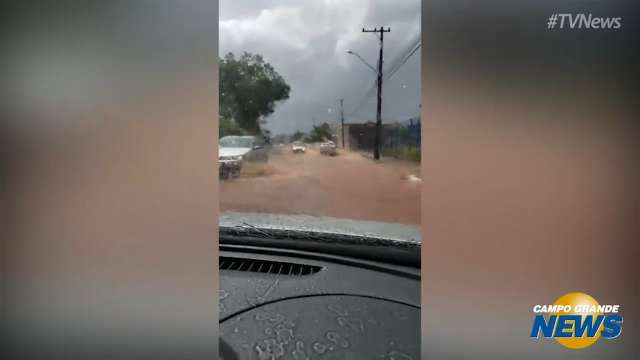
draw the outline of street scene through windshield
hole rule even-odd
[[[235,212],[264,214],[301,215],[415,225],[420,224],[420,188],[422,182],[420,168],[421,126],[420,60],[420,1],[352,1],[348,2],[286,1],[255,2],[255,6],[241,6],[232,0],[224,0],[220,4],[219,145],[220,209],[222,214]]]

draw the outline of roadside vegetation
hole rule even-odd
[[[392,149],[383,149],[383,155],[386,156],[395,158],[401,160],[420,162],[421,160],[421,154],[420,147],[413,146],[411,147],[406,146],[404,147],[400,147]]]

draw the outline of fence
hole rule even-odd
[[[400,148],[408,148],[410,149],[415,148],[419,149],[421,142],[421,119],[419,118],[413,118],[406,121],[383,127],[382,138],[382,148],[383,154],[386,148],[388,150],[394,150]]]
[[[383,155],[391,155],[400,151],[406,151],[419,152],[421,141],[421,121],[420,117],[416,117],[400,122],[382,125],[381,134],[381,150]],[[353,123],[345,125],[345,136],[346,138],[345,147],[354,151],[361,151],[368,152],[373,150],[375,139],[375,123],[370,121],[365,123]],[[337,142],[339,145],[341,141],[341,133],[339,128],[336,133],[340,136]]]

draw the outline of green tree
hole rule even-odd
[[[279,73],[275,71],[271,64],[265,62],[262,56],[258,54],[245,53],[237,59],[233,53],[228,53],[220,62],[220,111],[221,117],[234,120],[237,125],[251,134],[256,135],[260,133],[259,119],[273,113],[277,102],[289,99],[290,87]]]
[[[229,118],[221,115],[219,118],[219,137],[221,137],[233,135],[237,135],[241,136],[246,135],[249,133],[247,131],[236,124],[236,122]]]
[[[300,131],[296,131],[295,133],[291,135],[290,140],[292,142],[301,140],[306,137],[306,135],[305,133]]]
[[[326,122],[319,126],[314,126],[307,139],[308,142],[323,142],[332,138],[332,132],[329,125]]]

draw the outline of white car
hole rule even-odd
[[[292,144],[291,148],[294,153],[305,153],[306,151],[306,147],[304,143],[297,141]]]
[[[221,178],[226,179],[230,177],[239,177],[243,161],[268,161],[268,153],[264,146],[259,141],[258,137],[248,136],[227,136],[219,139],[219,174]]]
[[[337,155],[337,148],[336,144],[331,141],[327,141],[329,142],[321,143],[320,146],[320,153],[324,155],[334,156]]]

